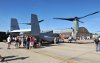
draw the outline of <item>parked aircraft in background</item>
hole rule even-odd
[[[79,32],[78,33],[79,29],[79,22],[83,23],[85,22],[80,21],[80,19],[93,15],[99,13],[100,11],[96,11],[98,12],[94,12],[81,17],[77,17],[69,18],[55,18],[53,19],[58,19],[63,20],[72,21],[74,25],[73,28],[73,37],[75,37],[76,38]]]
[[[31,14],[31,23],[20,23],[22,24],[31,25],[31,29],[19,29],[19,25],[17,19],[16,18],[12,18],[11,21],[11,28],[10,26],[11,30],[10,28],[11,31],[9,32],[16,34],[16,33],[25,32],[31,32],[32,37],[33,36],[37,36],[41,38],[41,40],[45,41],[52,42],[54,41],[53,32],[53,31],[42,32],[41,34],[40,30],[41,32],[40,28],[39,23],[43,21],[44,20],[38,21],[37,15],[33,14]]]

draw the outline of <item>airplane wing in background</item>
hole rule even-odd
[[[30,29],[22,29],[20,30],[14,30],[9,32],[28,32],[32,30]]]

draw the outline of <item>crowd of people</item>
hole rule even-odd
[[[23,36],[11,37],[9,34],[9,37],[7,39],[8,45],[8,49],[10,49],[11,42],[15,42],[15,46],[16,48],[20,48],[23,47],[28,49],[32,48],[36,48],[40,46],[41,46],[40,40],[38,36],[34,37],[30,36]]]
[[[8,45],[7,49],[10,49],[10,46],[12,42],[16,42],[14,43],[16,48],[20,48],[23,47],[27,49],[36,48],[41,46],[40,40],[39,36],[31,37],[33,36],[22,36],[12,37],[9,35],[7,39],[7,43]],[[0,55],[0,62],[3,62],[5,58]]]
[[[23,36],[12,37],[9,35],[7,39],[7,43],[8,45],[7,49],[10,49],[10,46],[13,41],[15,45],[15,48],[21,48],[22,47],[28,49],[36,48],[41,46],[41,38],[40,40],[39,36],[33,36],[35,37],[31,36],[25,36],[27,35]],[[100,51],[100,37],[99,37],[94,40],[94,41],[96,45],[96,50],[97,52]],[[57,37],[55,37],[54,39],[54,43],[55,45],[58,41],[59,43],[59,38]],[[5,58],[0,55],[0,61],[4,61]]]

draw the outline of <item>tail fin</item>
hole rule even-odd
[[[11,22],[10,31],[17,30],[19,30],[20,29],[18,23],[17,19],[15,18],[11,18]]]
[[[32,36],[39,36],[40,34],[40,28],[38,20],[37,15],[33,14],[31,14],[31,32]]]

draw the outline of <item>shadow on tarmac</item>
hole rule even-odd
[[[90,44],[95,42],[65,42],[67,43],[78,44]]]
[[[43,43],[42,46],[50,47],[55,46],[62,45],[59,43],[55,44],[47,43]]]
[[[16,60],[23,60],[28,58],[30,57],[24,57],[12,56],[6,56],[3,58],[5,58],[4,62]]]
[[[5,56],[5,58],[11,58],[16,57],[18,56]]]
[[[2,49],[1,47],[0,49]]]
[[[95,42],[77,42],[77,44],[90,44]]]

